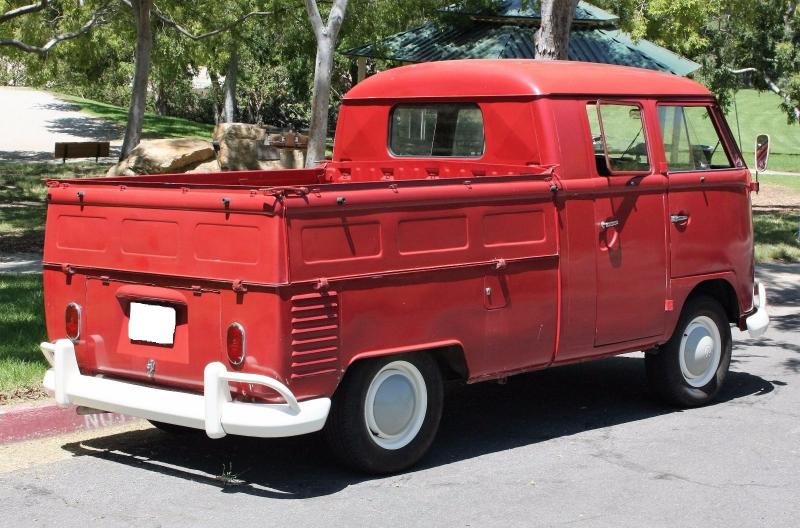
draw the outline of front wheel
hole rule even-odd
[[[371,473],[388,473],[400,471],[414,464],[426,453],[436,434],[441,416],[443,404],[442,377],[437,363],[427,354],[417,353],[368,360],[356,363],[351,367],[334,396],[332,407],[325,429],[325,436],[335,456],[342,462],[355,469]]]
[[[698,296],[687,300],[672,337],[654,353],[648,353],[645,358],[646,370],[649,382],[658,394],[669,403],[682,407],[695,407],[709,403],[717,395],[726,378],[731,358],[732,345],[730,324],[722,307],[715,299],[707,296]]]

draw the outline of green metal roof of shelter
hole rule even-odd
[[[534,34],[541,21],[536,0],[504,0],[492,11],[468,10],[457,4],[443,9],[443,20],[426,24],[420,27],[393,35],[379,42],[344,51],[345,56],[366,57],[414,63],[457,59],[516,58],[536,58],[533,43]],[[614,64],[641,67],[686,76],[698,69],[700,65],[646,40],[634,40],[628,33],[617,29],[618,17],[585,2],[578,3],[570,37],[568,56],[569,60]]]

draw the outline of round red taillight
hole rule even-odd
[[[65,313],[65,329],[67,337],[74,341],[79,340],[81,328],[82,310],[79,304],[73,303],[69,303],[66,308]]]
[[[246,354],[246,343],[245,330],[241,324],[234,322],[229,325],[226,332],[226,348],[229,361],[232,365],[237,366],[241,365],[244,361]]]

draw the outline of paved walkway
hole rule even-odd
[[[41,273],[42,269],[42,261],[40,253],[13,253],[0,255],[0,274],[5,273],[21,273],[26,274],[37,273]]]
[[[123,131],[120,127],[98,118],[92,117],[78,110],[77,106],[58,99],[48,92],[26,88],[8,87],[0,87],[0,160],[21,161],[52,161],[55,141],[112,141],[112,158],[117,157]]]

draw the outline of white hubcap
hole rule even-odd
[[[415,438],[422,426],[427,411],[427,393],[425,381],[419,370],[411,363],[404,361],[395,361],[384,366],[375,376],[368,387],[364,411],[367,428],[374,442],[382,448],[392,450],[399,449],[407,445]]]
[[[679,358],[682,375],[688,384],[694,387],[703,387],[714,377],[720,362],[722,347],[720,332],[713,320],[706,316],[698,316],[689,323],[684,332],[681,341]]]

